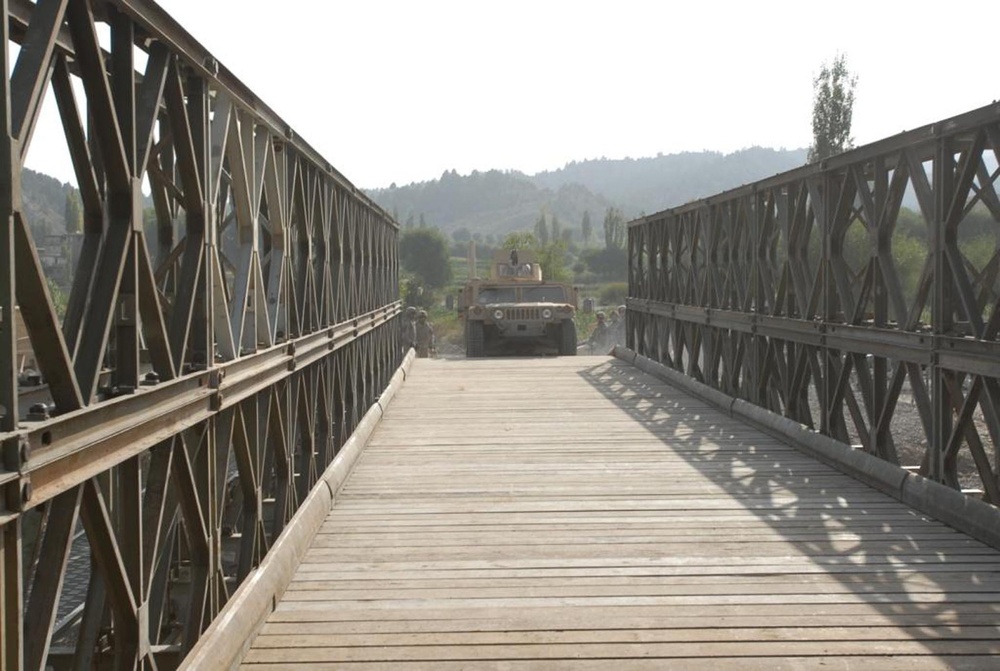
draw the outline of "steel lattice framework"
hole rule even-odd
[[[4,11],[0,121],[0,475],[0,667],[11,669],[172,666],[193,643],[264,554],[399,365],[397,225],[322,158],[153,2],[141,0],[0,0]],[[22,205],[20,177],[44,95],[53,91],[84,206],[84,239],[64,316],[57,314]],[[43,384],[18,385],[18,340],[30,342]],[[69,603],[63,585],[82,576],[86,596]],[[151,194],[156,216],[144,221],[144,191]],[[82,569],[70,565],[82,546]]]
[[[637,220],[629,225],[630,289],[627,342],[636,351],[734,397],[738,397],[899,465],[902,453],[914,461],[902,463],[947,486],[977,489],[985,500],[999,505],[998,448],[1000,441],[1000,200],[997,189],[1000,158],[1000,106],[995,104],[724,193]],[[902,222],[909,207],[917,224],[904,236]]]

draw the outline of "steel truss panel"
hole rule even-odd
[[[995,104],[748,185],[629,223],[628,345],[642,354],[728,394],[749,401],[865,451],[1000,505],[1000,243],[1000,105]]]
[[[403,356],[398,338],[397,225],[153,2],[140,0],[0,0],[4,12],[0,120],[0,573],[0,664],[4,669],[175,667],[244,579],[252,572],[390,379]],[[23,207],[19,177],[34,134],[43,97],[52,90],[82,199],[83,228],[66,306],[57,307]],[[28,354],[38,375],[21,370]]]

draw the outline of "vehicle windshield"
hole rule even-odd
[[[559,286],[540,286],[536,287],[522,287],[522,302],[530,302],[534,303],[538,302],[547,303],[563,303],[567,302],[564,288]]]
[[[478,291],[477,301],[479,304],[512,303],[516,303],[516,295],[514,287],[508,288],[483,288]]]

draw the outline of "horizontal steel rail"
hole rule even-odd
[[[630,222],[627,345],[641,355],[734,398],[741,399],[860,450],[992,503],[1000,504],[1000,260],[1000,105],[994,104],[726,192]]]
[[[0,665],[3,669],[176,667],[236,591],[267,557],[270,548],[322,477],[400,365],[397,224],[342,175],[156,4],[147,0],[3,0],[3,105],[0,109],[0,622]],[[64,311],[53,299],[53,284],[39,258],[19,183],[33,136],[54,132],[37,124],[45,92],[52,91],[82,200],[83,225]],[[28,343],[38,374],[24,375],[18,354]]]

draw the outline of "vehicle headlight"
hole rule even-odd
[[[542,310],[541,314],[543,319],[550,319],[552,316],[552,310],[548,308],[546,308]]]
[[[503,310],[499,309],[495,309],[497,310],[494,310],[493,315],[494,319],[498,320],[502,320],[504,316]]]

